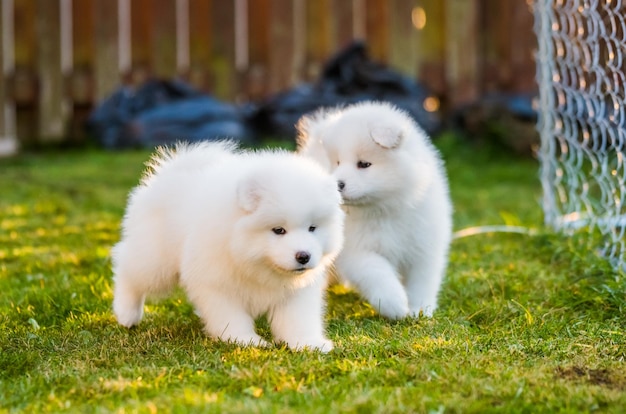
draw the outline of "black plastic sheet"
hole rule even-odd
[[[260,137],[294,140],[296,133],[295,126],[300,117],[322,107],[332,107],[370,100],[390,102],[409,113],[426,132],[432,134],[441,127],[440,113],[425,111],[424,102],[431,94],[427,89],[410,78],[369,59],[364,42],[355,42],[328,61],[319,79],[313,83],[303,83],[289,90],[277,94],[262,102],[238,106],[220,101],[195,89],[181,81],[151,80],[136,89],[129,86],[122,86],[93,110],[87,122],[87,128],[101,146],[111,149],[133,148],[142,147],[147,148],[179,141],[195,141],[228,138],[247,144],[258,143]]]
[[[427,133],[432,134],[438,131],[442,124],[439,111],[428,112],[424,107],[424,101],[431,96],[431,92],[424,86],[404,75],[370,59],[367,52],[366,45],[362,42],[354,42],[327,62],[319,79],[313,83],[306,83],[276,95],[261,103],[250,119],[252,125],[263,134],[285,137],[292,137],[296,134],[295,125],[301,116],[322,107],[333,107],[371,100],[390,102],[409,113]]]
[[[91,114],[87,122],[87,127],[99,144],[106,148],[115,149],[144,147],[149,148],[159,145],[183,141],[191,142],[214,139],[229,138],[245,143],[253,142],[254,136],[247,126],[245,116],[238,107],[215,99],[196,90],[181,81],[166,81],[150,80],[137,89],[126,86],[120,88],[98,106]]]

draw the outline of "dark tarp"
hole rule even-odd
[[[313,83],[305,83],[273,96],[262,102],[237,106],[222,102],[198,91],[181,81],[167,81],[151,80],[136,89],[129,86],[121,87],[94,109],[87,122],[88,129],[101,146],[111,149],[142,147],[148,148],[178,141],[194,141],[224,138],[231,138],[246,144],[256,143],[260,137],[293,140],[295,136],[295,125],[300,117],[321,107],[331,107],[369,100],[388,101],[407,111],[427,133],[433,134],[441,127],[439,112],[429,112],[424,109],[424,100],[430,96],[429,91],[408,77],[370,60],[364,42],[355,42],[328,61],[319,79]]]
[[[244,116],[237,106],[222,102],[199,92],[183,82],[150,80],[136,90],[128,86],[123,86],[104,101],[92,112],[87,122],[88,129],[103,147],[113,149],[140,147],[148,148],[163,144],[168,144],[178,141],[197,141],[220,138],[232,138],[245,143],[253,142],[253,134],[248,127]]]
[[[370,100],[387,101],[408,112],[427,133],[433,134],[441,128],[440,112],[429,112],[424,109],[424,100],[432,95],[424,86],[417,83],[412,79],[370,59],[367,52],[366,45],[362,42],[354,42],[327,62],[319,79],[313,83],[306,83],[271,97],[259,105],[250,120],[255,129],[266,135],[293,137],[295,133],[295,125],[301,116],[322,107],[330,107]]]

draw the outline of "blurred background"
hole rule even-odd
[[[501,140],[516,152],[530,153],[536,143],[534,99],[537,94],[532,0],[2,0],[1,16],[0,153],[9,154],[20,150],[48,146],[80,146],[94,143],[108,148],[143,147],[165,142],[190,131],[202,131],[204,137],[227,135],[255,144],[270,139],[293,140],[293,122],[302,114],[320,106],[370,99],[390,100],[407,109],[432,136],[453,128],[471,138]]]

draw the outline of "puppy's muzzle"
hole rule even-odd
[[[308,252],[303,251],[299,251],[295,254],[295,258],[298,263],[303,265],[307,264],[310,260],[311,256]]]

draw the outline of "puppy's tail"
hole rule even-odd
[[[187,173],[199,170],[208,166],[213,165],[224,160],[235,153],[238,149],[236,142],[227,140],[221,141],[208,141],[190,144],[181,142],[172,147],[166,146],[158,147],[150,159],[146,164],[147,168],[141,183],[146,184],[152,177],[168,172],[172,171],[180,173]]]

